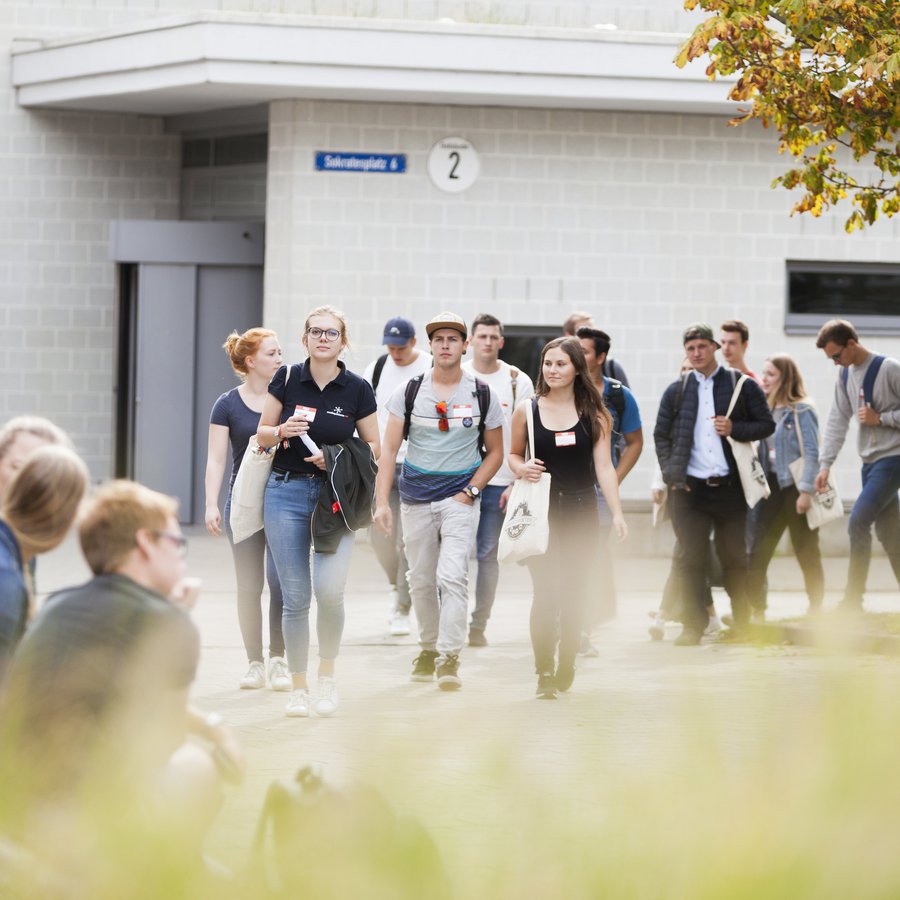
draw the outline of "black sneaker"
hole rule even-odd
[[[575,673],[575,668],[574,664],[559,664],[555,675],[554,680],[556,687],[560,692],[564,692],[568,691],[574,681]]]
[[[437,680],[439,688],[446,691],[453,691],[458,690],[461,686],[461,680],[458,675],[459,661],[458,656],[454,654],[448,654],[443,657],[436,669]]]
[[[484,647],[488,645],[485,635],[484,630],[473,627],[469,629],[468,642],[469,646],[476,647]]]
[[[548,672],[539,674],[536,692],[537,699],[557,699],[557,688],[555,678],[553,673]]]
[[[430,682],[434,679],[436,661],[439,654],[435,651],[424,650],[413,660],[413,670],[411,674],[411,681],[418,682]]]

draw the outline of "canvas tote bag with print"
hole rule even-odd
[[[520,478],[514,482],[507,506],[498,546],[498,559],[502,562],[518,562],[531,556],[545,554],[549,540],[549,502],[551,475],[545,471],[536,483]],[[527,438],[526,459],[533,457],[534,441],[534,422],[532,400],[526,403]]]
[[[732,449],[747,504],[752,509],[761,500],[769,497],[771,492],[764,470],[758,456],[758,441],[748,442],[735,441],[729,434],[727,439]],[[748,375],[742,375],[736,384],[725,417],[730,417],[744,383],[747,379]]]
[[[833,471],[830,470],[825,492],[814,491],[812,495],[812,503],[806,514],[807,522],[810,529],[814,530],[832,520],[842,518],[844,513],[843,506],[837,487]],[[795,428],[800,449],[800,456],[789,464],[789,469],[798,490],[804,467],[804,449],[797,410],[794,407]]]
[[[265,489],[272,469],[277,443],[267,450],[259,445],[256,434],[252,434],[250,438],[232,489],[229,521],[234,543],[239,543],[264,528],[264,503]],[[288,365],[285,380],[285,387],[289,379],[292,366]]]

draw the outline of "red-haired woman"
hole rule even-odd
[[[237,584],[238,619],[250,667],[239,683],[242,689],[257,689],[265,687],[266,681],[262,637],[261,595],[266,577],[269,585],[269,682],[272,690],[287,691],[291,690],[291,680],[286,661],[282,628],[282,592],[274,562],[263,529],[235,545],[229,523],[231,491],[250,437],[256,433],[271,379],[281,366],[282,353],[276,332],[267,329],[253,328],[241,334],[233,332],[223,345],[233,369],[243,383],[219,397],[212,410],[209,427],[208,454],[205,480],[206,500],[205,522],[210,535],[222,534],[222,517],[217,506],[230,444],[232,457],[230,484],[224,512],[225,530],[232,548]]]

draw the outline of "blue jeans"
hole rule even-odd
[[[499,563],[497,557],[499,539],[506,511],[500,509],[499,501],[507,486],[487,485],[481,492],[479,521],[476,536],[477,569],[475,593],[476,601],[471,620],[471,628],[483,631],[487,624],[495,598],[499,576]]]
[[[890,456],[872,463],[864,464],[862,468],[862,489],[851,511],[848,526],[850,553],[848,579],[843,600],[846,604],[858,606],[862,604],[870,563],[872,538],[871,530],[874,523],[876,533],[886,552],[896,577],[900,583],[900,506],[897,495],[900,484],[900,456]]]
[[[344,622],[343,596],[355,536],[349,531],[343,536],[335,553],[312,553],[312,568],[309,561],[312,548],[311,518],[318,499],[323,478],[280,474],[273,472],[266,486],[264,517],[266,534],[280,579],[283,595],[283,628],[288,664],[293,674],[306,674],[309,651],[309,613],[313,590],[318,604],[316,622],[320,659],[333,661],[338,655]]]
[[[261,597],[264,581],[268,581],[270,595],[269,610],[269,657],[284,657],[284,641],[282,633],[282,592],[275,564],[268,546],[264,528],[239,543],[234,544],[230,523],[231,491],[229,490],[224,512],[225,531],[231,546],[236,576],[238,619],[248,661],[263,662]]]

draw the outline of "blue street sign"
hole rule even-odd
[[[321,171],[398,174],[406,172],[406,154],[380,154],[348,153],[317,151],[315,157],[315,169]]]

